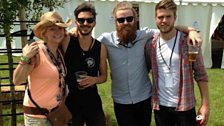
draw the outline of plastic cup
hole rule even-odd
[[[193,44],[189,44],[188,47],[188,58],[190,62],[195,62],[196,60],[197,54],[198,56],[198,47],[196,46],[191,45]]]
[[[82,90],[85,88],[81,86],[79,82],[87,76],[87,72],[85,71],[78,71],[76,72],[75,73],[76,79],[78,83],[78,87],[81,91]]]

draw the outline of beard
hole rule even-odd
[[[78,29],[79,33],[83,36],[88,36],[90,33],[91,35],[91,33],[93,29],[93,27],[85,25],[81,25],[83,26],[79,26]]]
[[[132,41],[136,38],[137,24],[135,21],[134,24],[128,24],[120,26],[119,27],[116,23],[116,28],[118,37],[120,42],[127,43]]]
[[[174,29],[174,24],[172,25],[161,26],[157,25],[157,27],[160,31],[161,33],[166,34],[170,32]]]

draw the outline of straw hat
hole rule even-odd
[[[65,28],[69,26],[70,24],[71,26],[72,20],[70,19],[64,23],[61,16],[56,12],[47,12],[45,13],[44,13],[41,17],[39,22],[34,26],[33,31],[36,37],[40,38],[41,39],[42,39],[42,35],[41,35],[43,30],[47,27],[54,25]]]

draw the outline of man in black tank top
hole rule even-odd
[[[67,40],[63,43],[62,47],[65,53],[65,58],[64,56],[66,66],[68,71],[65,80],[67,83],[70,91],[67,98],[66,103],[67,106],[71,112],[73,116],[70,126],[83,126],[85,122],[87,126],[106,126],[105,118],[102,106],[101,98],[99,96],[96,84],[105,83],[107,76],[107,51],[105,46],[91,36],[92,30],[95,26],[96,12],[94,6],[86,2],[81,4],[75,9],[74,13],[76,18],[75,23],[77,27],[78,31],[78,37],[67,36]],[[87,72],[87,76],[86,76],[78,82],[75,74],[78,71],[83,71]]]

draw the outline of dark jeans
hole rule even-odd
[[[114,109],[116,118],[119,126],[150,126],[151,120],[152,109],[151,106],[151,98],[149,98],[145,100],[135,104],[119,104],[114,102]]]
[[[83,116],[78,115],[80,116],[74,117],[72,119],[72,124],[68,124],[68,126],[84,126],[84,122],[86,125],[87,126],[106,126],[105,116],[103,112],[99,112],[101,113],[96,114],[93,116],[87,114],[83,115],[82,113],[78,113],[82,115]]]
[[[72,114],[72,120],[71,124],[68,124],[68,126],[83,126],[85,121],[87,126],[106,126],[106,122],[105,117],[102,106],[102,102],[100,97],[96,91],[90,88],[89,90],[84,90],[81,92],[73,93],[75,92],[70,93],[67,98],[66,100],[66,104]]]
[[[175,111],[175,108],[170,107],[160,106],[160,110],[154,110],[156,126],[197,126],[196,121],[196,115],[195,108],[192,109],[187,111]]]

